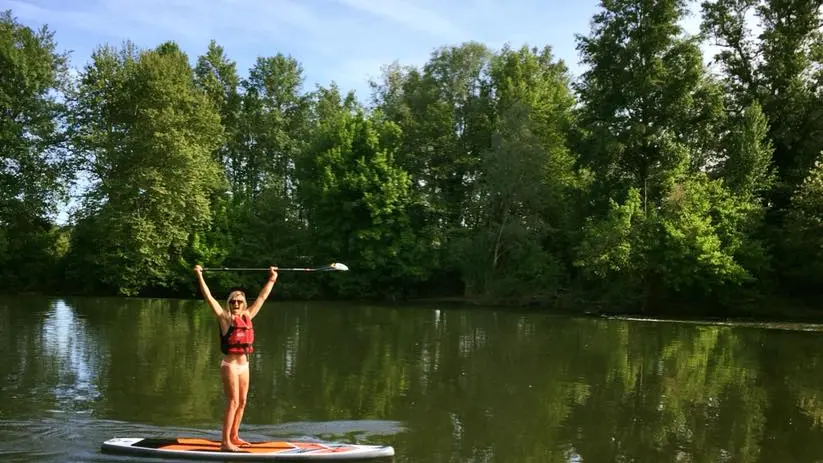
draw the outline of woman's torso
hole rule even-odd
[[[224,361],[231,363],[238,363],[243,364],[248,362],[248,354],[253,352],[254,332],[253,325],[250,316],[246,311],[243,311],[236,315],[231,315],[219,323],[220,332],[221,350],[224,355]]]

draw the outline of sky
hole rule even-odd
[[[18,21],[31,27],[46,25],[53,31],[60,50],[71,51],[71,65],[80,70],[88,61],[94,49],[103,44],[118,45],[129,39],[142,48],[151,48],[165,41],[174,40],[189,56],[192,63],[205,52],[211,38],[223,47],[228,57],[237,63],[238,72],[244,77],[259,56],[290,55],[300,62],[304,70],[304,90],[312,90],[316,84],[327,86],[334,80],[343,91],[355,90],[359,99],[364,100],[369,96],[368,79],[378,77],[382,67],[396,61],[404,65],[422,66],[437,47],[457,45],[473,39],[497,50],[508,42],[512,47],[550,45],[556,58],[563,60],[575,76],[582,72],[574,34],[588,35],[591,17],[598,11],[598,0],[359,0],[0,0],[0,10],[10,9]],[[699,19],[696,15],[685,20],[683,25],[688,32],[696,32]]]

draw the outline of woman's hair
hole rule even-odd
[[[226,308],[227,312],[231,313],[231,304],[230,302],[236,294],[242,296],[245,302],[245,305],[247,305],[247,302],[245,294],[242,290],[235,290],[230,292],[226,300]]]

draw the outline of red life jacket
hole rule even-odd
[[[254,331],[251,319],[246,313],[232,317],[230,325],[225,335],[221,334],[221,351],[225,354],[237,354],[252,353],[254,350],[252,345],[254,341]]]

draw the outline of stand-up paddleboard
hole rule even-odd
[[[136,438],[115,438],[105,441],[101,450],[114,453],[171,458],[181,458],[240,461],[305,460],[358,460],[389,457],[394,456],[394,450],[392,446],[330,443],[273,441],[259,442],[252,442],[251,446],[242,448],[240,452],[221,451],[220,442],[201,438]]]

